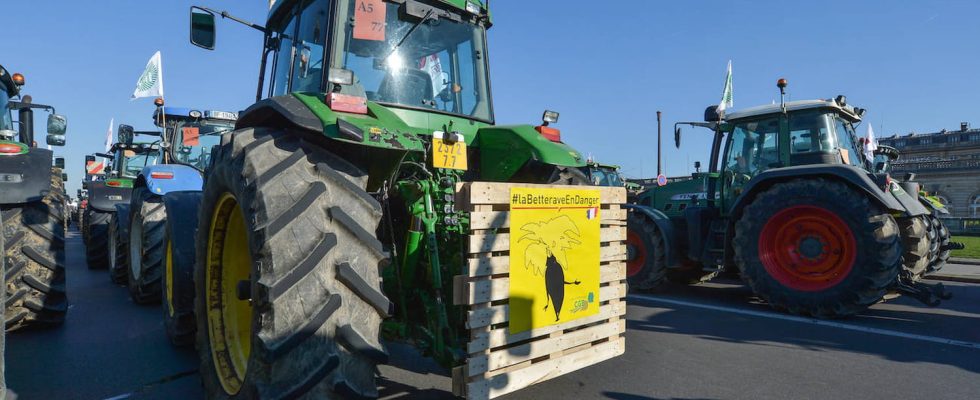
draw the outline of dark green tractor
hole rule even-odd
[[[135,177],[144,166],[155,164],[159,147],[158,142],[136,143],[115,142],[107,153],[95,154],[106,159],[111,163],[106,168],[104,179],[88,182],[88,200],[83,231],[86,237],[86,254],[87,264],[90,269],[108,268],[115,283],[120,272],[125,273],[125,267],[120,265],[118,261],[125,258],[118,253],[117,244],[112,233],[117,204],[129,204]],[[132,127],[120,124],[119,131],[133,133]]]
[[[725,269],[739,272],[751,289],[776,309],[820,317],[840,317],[859,313],[891,292],[904,292],[932,305],[949,296],[941,286],[928,286],[918,281],[929,270],[929,210],[886,173],[875,173],[859,146],[854,126],[860,122],[865,110],[848,105],[843,95],[831,100],[798,101],[745,109],[721,117],[714,106],[705,111],[705,122],[681,123],[710,129],[714,133],[709,171],[642,192],[631,210],[628,231],[629,254],[628,273],[631,289],[651,289],[667,277],[687,283],[700,282]],[[675,142],[680,143],[680,129],[675,128]],[[779,82],[781,92],[785,87],[785,80]]]
[[[5,251],[3,255],[7,269],[5,276],[5,327],[8,331],[30,326],[56,326],[63,323],[68,307],[65,283],[65,199],[61,169],[53,166],[53,151],[37,146],[34,136],[34,109],[49,111],[47,144],[61,147],[65,143],[66,118],[55,113],[54,107],[32,103],[30,96],[20,96],[19,101],[15,101],[25,78],[19,74],[11,74],[0,65],[0,213],[3,221],[2,230]],[[12,119],[16,111],[17,120]]]
[[[466,355],[465,313],[452,302],[452,277],[461,273],[469,216],[454,203],[457,184],[472,181],[589,184],[578,168],[585,166],[584,156],[561,141],[561,133],[551,125],[558,115],[546,112],[542,126],[494,124],[486,33],[492,22],[485,4],[471,0],[325,1],[273,1],[266,26],[242,22],[264,33],[258,101],[240,114],[234,132],[225,135],[214,149],[203,190],[197,244],[195,312],[202,378],[209,398],[347,398],[376,395],[376,365],[385,362],[388,354],[381,340],[382,320],[388,333],[407,339],[448,367],[461,365]],[[215,16],[234,17],[204,8],[191,8],[191,42],[208,50],[215,45]]]

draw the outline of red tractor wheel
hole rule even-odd
[[[663,236],[654,223],[647,217],[637,212],[631,212],[628,218],[627,235],[627,281],[631,289],[650,290],[661,284],[664,279],[666,271],[666,248]]]
[[[811,178],[777,184],[758,194],[744,210],[737,222],[734,242],[735,260],[741,270],[743,278],[755,293],[775,308],[818,317],[842,317],[858,313],[880,300],[897,279],[902,267],[901,236],[898,224],[889,213],[870,201],[865,195],[840,182]]]

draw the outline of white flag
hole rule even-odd
[[[864,153],[866,157],[869,161],[873,161],[874,157],[874,152],[878,147],[877,141],[875,137],[871,123],[868,123],[867,128],[867,133],[864,139]]]
[[[148,62],[142,74],[137,81],[136,88],[131,98],[132,99],[147,97],[162,97],[164,94],[161,55],[158,50]]]
[[[718,106],[718,111],[722,112],[729,108],[733,108],[733,93],[732,64],[731,60],[728,61],[726,79],[723,94],[720,102]]]
[[[111,118],[106,137],[104,143],[104,148],[105,146],[104,152],[109,152],[111,148],[113,139],[113,132],[114,118]]]

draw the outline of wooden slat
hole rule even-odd
[[[510,268],[510,263],[509,256],[496,256],[490,257],[485,255],[480,257],[468,259],[467,264],[466,277],[478,277],[490,275],[496,275],[508,273]],[[608,246],[600,247],[600,262],[622,261],[626,260],[626,248],[624,242],[620,241],[618,242],[613,242]]]
[[[488,371],[480,371],[472,370],[468,371],[471,377],[487,372],[491,373],[495,370],[538,358],[606,338],[619,335],[626,331],[626,319],[617,319],[606,323],[528,343],[491,352],[487,364]],[[485,354],[478,357],[487,357]],[[470,359],[476,360],[476,357]]]
[[[464,198],[457,201],[464,204],[478,205],[476,204],[510,204],[510,187],[516,187],[569,189],[569,186],[532,184],[503,184],[491,182],[472,182],[462,184],[457,192]],[[622,187],[587,187],[587,189],[595,189],[600,191],[600,202],[604,204],[621,204],[626,202],[626,190]],[[580,186],[574,189],[582,189]]]
[[[467,388],[468,397],[472,399],[492,399],[549,379],[572,372],[577,370],[623,354],[625,350],[625,338],[620,337],[613,340],[585,348],[579,351],[555,358],[532,364],[528,367],[514,372],[494,376],[489,379],[481,379],[468,383]]]
[[[505,327],[498,329],[480,331],[479,333],[471,333],[471,340],[467,347],[467,353],[474,354],[492,348],[503,346],[570,329],[598,322],[625,314],[626,308],[624,299],[614,299],[608,304],[600,306],[599,312],[591,316],[581,318],[558,325],[552,325],[529,330],[513,334]],[[610,288],[618,292],[622,287],[622,293],[625,293],[625,286],[621,285]],[[500,312],[506,317],[510,309],[501,309]],[[481,329],[490,325],[483,325],[473,329]]]
[[[499,234],[471,234],[468,247],[468,253],[482,253],[504,251],[509,250],[510,242],[510,233],[501,233]],[[600,242],[609,242],[626,240],[626,227],[622,226],[608,226],[600,229]]]
[[[488,212],[470,212],[470,230],[479,230],[509,228],[510,224],[510,211],[490,211]],[[626,220],[627,211],[623,209],[615,210],[600,210],[600,224],[618,224]]]
[[[464,282],[454,279],[453,298],[455,305],[462,305],[483,303],[507,299],[509,296],[509,289],[510,277],[504,277],[502,278],[489,280],[485,279],[481,280]],[[625,262],[617,262],[600,266],[600,284],[625,279]]]

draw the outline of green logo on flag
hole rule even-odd
[[[158,79],[159,69],[155,63],[149,63],[137,83],[137,91],[142,92],[146,91],[152,88],[156,85]]]

